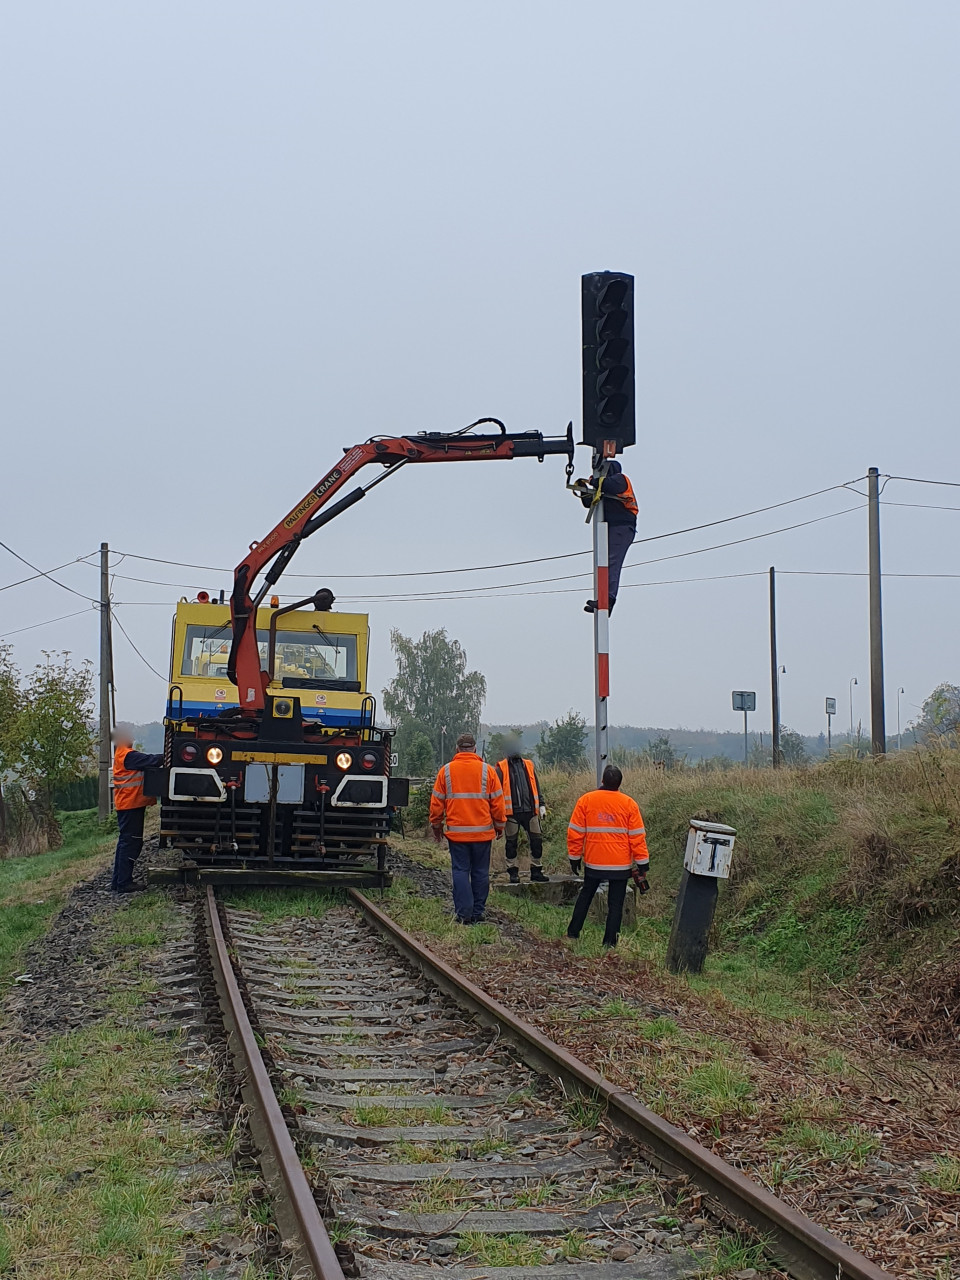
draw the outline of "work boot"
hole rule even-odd
[[[530,871],[530,879],[531,883],[549,883],[549,877],[545,875],[541,866],[537,865],[532,865]]]
[[[518,868],[514,865],[510,865],[508,868],[509,883],[513,884],[519,884],[520,881]]]

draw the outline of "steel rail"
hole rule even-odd
[[[889,1274],[649,1109],[529,1024],[432,953],[355,888],[346,891],[367,919],[436,985],[486,1024],[496,1026],[532,1068],[559,1079],[573,1089],[602,1101],[611,1123],[644,1145],[654,1165],[668,1172],[685,1174],[721,1206],[754,1227],[798,1280],[894,1280]]]
[[[243,1091],[250,1110],[251,1127],[265,1163],[268,1180],[281,1189],[284,1200],[275,1205],[279,1217],[288,1216],[316,1280],[344,1280],[344,1274],[327,1232],[283,1115],[254,1034],[233,969],[212,886],[208,885],[203,905],[211,959],[230,1045],[240,1072]]]

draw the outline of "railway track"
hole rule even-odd
[[[884,1272],[609,1083],[435,957],[359,892],[315,921],[295,918],[266,922],[255,912],[223,907],[208,886],[202,912],[220,1000],[283,1235],[298,1244],[299,1276],[330,1280],[359,1275],[376,1280],[554,1280],[574,1275],[593,1280],[679,1280],[711,1270],[722,1222],[747,1224],[759,1232],[784,1270],[799,1280],[884,1280]]]

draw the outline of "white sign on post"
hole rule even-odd
[[[736,830],[730,826],[693,819],[690,823],[683,866],[692,874],[722,878],[729,878]]]

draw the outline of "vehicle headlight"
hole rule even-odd
[[[353,765],[353,758],[350,752],[342,751],[336,756],[335,761],[338,768],[344,771],[348,770]]]
[[[223,750],[217,746],[211,746],[206,753],[206,760],[212,765],[217,765],[223,760]]]
[[[198,757],[199,751],[196,745],[192,743],[188,743],[180,747],[179,751],[180,759],[184,762],[189,764],[194,762]]]

